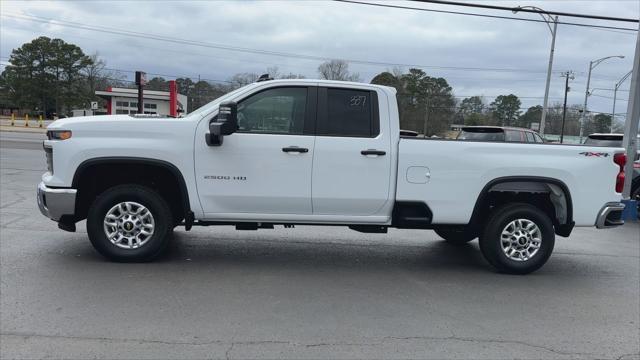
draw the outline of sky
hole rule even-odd
[[[149,78],[162,73],[165,78],[188,77],[223,81],[240,72],[265,73],[267,68],[277,66],[280,72],[301,74],[309,78],[318,78],[317,69],[323,58],[358,60],[349,67],[368,82],[378,73],[400,66],[405,72],[411,67],[421,67],[428,75],[447,79],[459,99],[479,94],[488,105],[498,95],[512,93],[520,97],[524,108],[542,103],[551,41],[551,32],[545,22],[530,22],[391,8],[322,0],[256,1],[192,1],[114,0],[21,1],[1,0],[0,5],[0,64],[6,64],[12,50],[39,36],[55,37],[80,46],[86,54],[98,53],[109,68],[129,71],[121,73],[132,78],[134,69],[146,71]],[[561,24],[558,28],[550,93],[550,103],[562,103],[564,92],[563,71],[573,71],[575,79],[570,81],[569,104],[583,104],[589,61],[607,56],[624,55],[624,59],[614,58],[604,61],[593,70],[590,88],[595,90],[589,98],[589,111],[611,113],[614,85],[631,69],[637,31],[588,28]],[[473,3],[507,6],[535,6],[546,10],[639,19],[640,15],[640,0],[474,0]],[[402,1],[384,1],[379,3],[428,9],[466,12],[541,20],[540,15]],[[638,23],[617,22],[561,17],[559,21],[638,29]],[[620,87],[615,113],[626,113],[629,80]],[[79,23],[67,27],[43,18]],[[180,39],[179,43],[157,40],[160,36]],[[117,31],[136,32],[143,36],[124,36]],[[25,19],[24,15],[41,17],[36,21]],[[83,24],[102,31],[77,28]]]

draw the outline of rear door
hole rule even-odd
[[[390,198],[391,170],[392,161],[390,129],[387,111],[380,111],[379,94],[373,90],[352,88],[329,88],[319,87],[318,92],[318,114],[315,147],[313,158],[312,193],[313,215],[337,215],[366,216],[378,214]],[[386,110],[387,106],[385,101],[384,106]]]

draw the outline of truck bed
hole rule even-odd
[[[616,176],[620,167],[613,162],[613,153],[624,152],[623,148],[596,147],[579,145],[531,144],[496,142],[481,142],[401,137],[399,144],[399,159],[396,201],[415,201],[422,198],[432,211],[434,224],[466,224],[470,218],[479,195],[487,185],[500,179],[514,179],[518,178],[539,179],[552,178],[564,183],[566,188],[571,190],[570,199],[573,210],[573,218],[577,226],[593,226],[601,205],[613,199],[620,199],[620,194],[615,192]],[[593,189],[607,189],[607,191],[593,191]]]

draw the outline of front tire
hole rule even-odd
[[[533,272],[545,264],[553,251],[555,240],[555,233],[552,221],[547,214],[534,206],[522,203],[515,203],[501,206],[496,209],[490,217],[479,241],[481,251],[488,262],[501,272],[512,274],[525,274]]]
[[[169,207],[166,202],[158,193],[147,187],[131,184],[112,187],[97,197],[90,207],[87,218],[87,230],[91,243],[100,254],[113,261],[122,262],[139,262],[150,261],[158,255],[166,248],[172,231],[173,217]]]

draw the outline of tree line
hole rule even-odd
[[[42,114],[49,118],[54,116],[67,115],[74,109],[87,108],[90,101],[103,101],[95,96],[95,90],[104,90],[109,87],[136,87],[121,71],[109,69],[98,54],[87,55],[76,45],[42,36],[12,51],[8,64],[0,75],[0,108],[11,111],[20,109],[23,113]],[[447,132],[452,125],[492,125],[530,128],[533,123],[539,123],[542,115],[542,106],[538,105],[523,109],[520,99],[514,94],[500,95],[488,103],[483,96],[472,96],[459,100],[455,95],[452,87],[445,78],[432,76],[420,69],[411,69],[406,72],[401,69],[385,71],[373,77],[371,83],[396,88],[402,129],[415,131],[422,134],[441,136]],[[222,81],[199,80],[183,77],[175,79],[179,93],[188,96],[187,111],[192,111],[228,92],[256,81],[260,73],[237,73]],[[325,61],[317,67],[318,78],[331,80],[362,81],[360,74],[350,71],[348,62],[338,59]],[[554,104],[548,108],[546,133],[559,134],[562,116],[562,104]],[[579,130],[580,105],[568,106],[565,123],[565,134],[577,134]],[[585,122],[585,133],[609,131],[610,115],[599,114]],[[169,81],[162,77],[152,77],[144,88],[151,90],[168,91]],[[263,71],[278,79],[305,78],[302,74],[281,72],[276,66]]]

